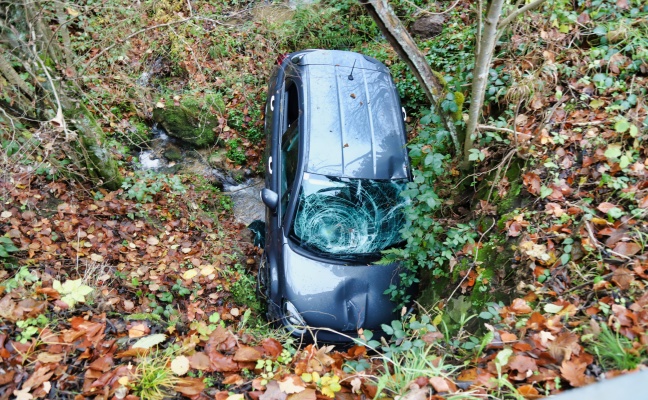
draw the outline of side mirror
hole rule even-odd
[[[279,197],[277,193],[269,189],[265,188],[261,190],[260,195],[262,201],[271,211],[275,211],[277,207],[279,201]]]

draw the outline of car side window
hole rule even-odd
[[[290,197],[290,190],[295,179],[297,171],[299,146],[299,128],[298,130],[300,112],[297,85],[290,80],[286,80],[285,89],[283,95],[283,102],[284,110],[283,114],[284,122],[282,127],[281,148],[281,169],[280,182],[281,216],[285,215],[286,210]]]
[[[281,161],[281,212],[283,218],[290,198],[290,190],[295,179],[297,173],[299,146],[299,136],[298,121],[293,121],[293,124],[288,129],[282,138]]]

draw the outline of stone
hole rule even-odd
[[[227,149],[219,149],[210,155],[209,154],[208,162],[210,166],[223,170],[227,169],[227,155],[226,157]]]
[[[163,153],[164,157],[170,161],[179,161],[183,158],[181,150],[175,146],[171,145],[165,149]]]
[[[412,34],[421,38],[422,39],[428,39],[438,35],[442,32],[444,25],[445,21],[445,17],[442,15],[434,14],[432,15],[426,15],[421,17],[415,21],[410,30]]]
[[[153,111],[153,117],[154,121],[161,125],[168,135],[172,136],[196,147],[205,147],[213,145],[217,139],[215,130],[219,125],[217,115],[215,111],[222,111],[224,104],[220,95],[207,95],[202,98],[187,96],[177,103],[170,99],[161,104],[157,104]]]

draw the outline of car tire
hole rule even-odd
[[[264,253],[261,259],[257,276],[257,285],[256,289],[258,298],[266,304],[266,316],[269,322],[276,324],[279,320],[280,315],[278,311],[278,306],[272,302],[272,298],[270,280],[271,275],[270,264]]]

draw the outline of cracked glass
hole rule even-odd
[[[292,228],[292,236],[305,249],[329,255],[371,255],[392,247],[402,241],[400,231],[405,221],[403,211],[406,201],[400,194],[407,184],[407,180],[381,180],[342,178],[305,173],[299,196],[299,201]]]

